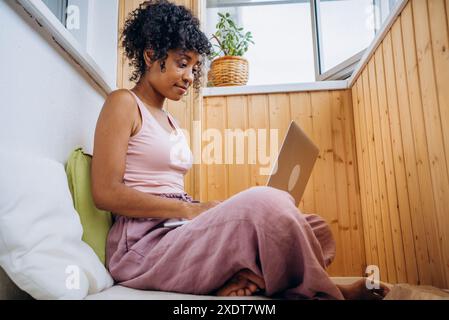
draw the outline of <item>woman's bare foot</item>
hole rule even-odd
[[[387,286],[383,284],[379,284],[379,289],[368,289],[366,285],[366,279],[361,279],[349,285],[337,285],[346,300],[382,300],[387,295],[390,290]]]
[[[216,295],[219,296],[250,296],[257,292],[257,291],[265,289],[265,283],[263,279],[252,272],[248,268],[240,271],[236,274],[221,288],[217,290]]]

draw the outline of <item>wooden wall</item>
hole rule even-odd
[[[449,78],[449,45],[448,40],[449,0],[414,0],[409,2],[357,80],[352,89],[356,141],[367,264],[379,265],[382,278],[392,282],[406,282],[414,284],[429,284],[440,287],[449,288]]]
[[[250,95],[227,97],[215,97],[205,98],[203,114],[203,130],[218,129],[224,138],[225,129],[240,129],[244,131],[251,128],[278,129],[278,148],[280,148],[285,134],[291,120],[295,120],[321,149],[320,155],[311,178],[307,186],[300,208],[303,212],[320,214],[330,225],[337,243],[337,256],[329,271],[331,275],[346,276],[352,275],[359,276],[364,274],[365,264],[359,189],[357,176],[351,90],[337,91],[309,92],[282,94]],[[233,164],[209,164],[201,166],[201,199],[206,200],[225,199],[252,186],[265,185],[267,177],[259,174],[260,164],[248,164],[246,156],[244,164],[236,164],[236,155],[234,151]],[[204,139],[203,148],[212,142]],[[248,140],[245,142],[247,155]],[[226,151],[223,145],[222,154]]]

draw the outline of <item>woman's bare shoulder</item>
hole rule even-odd
[[[109,105],[116,106],[114,105],[132,106],[136,104],[136,103],[135,99],[130,91],[126,89],[119,89],[110,93],[107,97],[106,101],[106,105]]]
[[[102,113],[113,116],[129,118],[134,120],[137,109],[137,103],[135,99],[129,90],[124,89],[120,89],[110,93],[107,97],[103,107]]]
[[[137,107],[137,103],[135,99],[129,90],[124,89],[120,89],[112,92],[108,95],[101,111],[99,119],[99,125],[113,126],[117,128],[120,127],[129,128],[133,128],[135,124],[138,114]]]

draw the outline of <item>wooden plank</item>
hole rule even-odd
[[[228,179],[228,198],[248,188],[250,179],[249,175],[247,139],[245,137],[245,132],[248,126],[247,101],[247,96],[234,96],[232,97],[227,97],[227,122],[226,131],[231,134],[225,133],[225,155]],[[231,163],[227,161],[231,159]]]
[[[208,102],[209,104],[211,99],[207,98],[203,100],[201,107],[200,112],[201,121],[200,126],[200,142],[201,144],[199,157],[200,165],[200,171],[199,175],[200,183],[197,187],[197,192],[199,192],[199,198],[201,202],[207,201],[208,197],[208,188],[207,173],[208,175],[207,169],[208,165],[204,163],[204,158],[203,154],[205,150],[205,146],[208,144],[205,141],[205,134],[207,127],[207,110]]]
[[[381,211],[378,188],[376,163],[375,158],[374,133],[372,128],[371,103],[371,94],[370,96],[371,88],[369,82],[369,70],[368,68],[363,72],[362,76],[364,95],[364,112],[362,115],[365,125],[365,133],[367,138],[366,142],[367,158],[368,163],[367,166],[369,174],[368,184],[371,184],[372,209],[371,222],[373,226],[373,231],[374,233],[373,238],[376,244],[377,264],[380,270],[382,280],[387,277],[386,263],[385,258],[385,251],[383,241],[381,234],[381,219],[380,217]]]
[[[393,26],[392,33],[393,55],[396,83],[398,102],[398,118],[400,123],[403,146],[405,170],[406,170],[407,186],[410,209],[409,213],[405,212],[401,217],[403,231],[408,228],[408,221],[410,221],[412,231],[405,233],[407,237],[411,236],[415,252],[415,261],[410,254],[406,259],[408,269],[408,282],[414,284],[419,284],[421,280],[421,275],[424,271],[426,267],[427,244],[425,236],[420,233],[419,224],[422,224],[422,213],[423,209],[421,199],[419,195],[420,191],[415,148],[415,142],[411,116],[407,73],[405,62],[404,49],[404,42],[402,34],[402,29],[404,13],[398,23]],[[412,273],[415,267],[413,264],[416,264],[416,273]],[[409,5],[404,12],[411,9]],[[408,242],[407,246],[412,246]]]
[[[336,250],[337,254],[335,260],[328,270],[332,274],[342,274],[344,271],[344,259],[342,242],[340,237],[336,193],[334,166],[334,156],[332,142],[332,129],[331,98],[328,91],[315,93],[312,96],[312,101],[314,138],[316,143],[320,149],[320,154],[316,164],[317,181],[314,182],[317,213],[325,219],[329,224],[336,242]]]
[[[446,165],[447,170],[449,167],[449,129],[447,125],[449,122],[449,48],[449,32],[445,12],[449,8],[445,8],[445,4],[443,0],[436,0],[428,2],[430,22],[430,28],[432,44],[433,57],[435,69],[436,85],[438,96],[440,119],[442,125],[444,146]],[[440,250],[444,259],[443,264],[446,276],[446,287],[449,287],[449,219],[447,215],[441,215],[441,210],[438,219],[439,234],[442,241]]]
[[[449,0],[445,0],[446,18],[447,25],[448,31],[449,33]]]
[[[201,192],[202,176],[203,172],[201,163],[202,141],[202,123],[204,101],[202,96],[198,93],[193,100],[191,117],[193,122],[192,129],[192,135],[191,139],[192,143],[192,152],[194,156],[193,190],[194,190],[193,194],[194,198],[198,200],[201,199]]]
[[[123,66],[125,58],[123,54],[124,52],[123,48],[119,42],[118,48],[117,65],[117,88],[122,88],[123,86]],[[122,30],[124,25],[126,13],[126,0],[121,0],[119,1],[118,24],[118,37],[120,40]]]
[[[447,284],[446,279],[446,272],[449,277],[449,257],[449,253],[446,253],[448,260],[445,260],[442,255],[439,235],[435,232],[443,221],[448,221],[446,217],[449,206],[449,183],[448,170],[445,159],[443,136],[437,91],[435,80],[435,75],[429,26],[429,20],[427,2],[413,0],[413,14],[415,29],[416,44],[419,73],[420,86],[422,98],[422,113],[424,117],[428,151],[428,159],[430,166],[431,178],[431,182],[433,186],[434,198],[436,211],[430,211],[426,213],[425,219],[427,232],[429,240],[429,245],[428,249],[432,271],[432,283],[437,286],[443,287]],[[438,16],[438,11],[433,13]]]
[[[405,266],[404,272],[398,272],[398,282],[406,283],[407,282],[416,284],[418,281],[415,250],[413,240],[413,235],[412,226],[410,218],[410,211],[408,191],[403,149],[401,127],[399,116],[397,87],[394,60],[393,62],[392,33],[395,28],[400,30],[400,21],[397,21],[393,27],[392,31],[386,36],[382,47],[384,59],[385,73],[385,85],[387,96],[387,109],[389,121],[387,124],[390,129],[392,145],[392,153],[396,186],[399,221],[392,220],[393,225],[399,225],[404,253],[402,257],[396,256],[397,266]]]
[[[250,95],[248,98],[248,128],[254,128],[258,132],[257,130],[265,130],[266,134],[265,137],[261,136],[265,141],[260,141],[258,133],[257,142],[257,148],[255,156],[256,164],[250,166],[250,186],[262,186],[266,184],[271,168],[266,159],[270,156],[270,152],[269,137],[270,131],[268,103],[268,95]],[[261,168],[269,173],[265,175],[260,172]],[[260,150],[265,150],[261,157],[260,154]]]
[[[354,138],[356,151],[354,159],[354,163],[357,167],[358,179],[359,183],[358,184],[360,203],[361,220],[354,228],[354,230],[358,230],[362,237],[364,246],[361,245],[363,249],[361,263],[362,275],[366,269],[368,260],[372,262],[370,246],[371,245],[368,224],[368,218],[367,213],[368,211],[366,197],[366,186],[363,157],[362,152],[362,140],[361,138],[362,134],[360,126],[360,117],[361,101],[359,86],[362,80],[358,79],[355,83],[352,89],[353,107],[353,114],[352,121],[354,125]],[[348,119],[352,117],[349,115]],[[355,180],[357,182],[357,175]]]
[[[368,143],[370,155],[370,161],[371,175],[373,187],[373,194],[375,209],[374,213],[379,259],[379,266],[382,280],[389,281],[390,276],[389,271],[389,259],[387,255],[388,250],[386,250],[387,231],[384,225],[386,219],[382,216],[389,210],[385,204],[385,193],[381,189],[381,185],[379,182],[379,176],[383,175],[383,166],[381,162],[382,155],[378,147],[380,137],[377,131],[378,125],[377,126],[378,118],[374,121],[374,114],[376,114],[372,111],[377,109],[377,90],[375,82],[374,59],[372,59],[368,64],[366,79],[368,85],[369,91],[364,94],[368,96],[367,101],[366,115],[368,138]]]
[[[278,129],[278,151],[281,147],[290,122],[290,103],[288,94],[269,94],[269,113],[270,129]]]
[[[387,100],[386,85],[383,50],[384,43],[382,43],[375,55],[377,87],[379,106],[379,121],[382,139],[381,145],[383,148],[383,160],[385,167],[385,181],[387,200],[388,198],[389,215],[388,220],[391,224],[391,228],[393,257],[396,269],[396,277],[395,282],[402,283],[406,281],[406,275],[402,233],[399,216],[399,202],[397,194],[396,178],[393,161],[392,140],[389,124],[390,120]],[[390,37],[389,33],[386,37]],[[395,281],[391,279],[389,281]]]
[[[374,221],[374,203],[372,189],[371,176],[368,147],[368,138],[365,113],[367,106],[365,102],[365,86],[367,86],[366,81],[364,81],[363,76],[366,72],[366,69],[362,74],[359,80],[358,95],[361,101],[361,107],[359,113],[359,120],[361,129],[360,133],[362,144],[362,157],[364,169],[365,181],[365,190],[366,192],[364,196],[366,200],[367,206],[366,205],[367,210],[366,214],[367,218],[365,223],[367,227],[365,230],[367,230],[369,234],[370,244],[369,250],[370,252],[369,256],[372,260],[367,260],[367,265],[379,265],[379,259],[376,232]]]
[[[205,163],[207,175],[207,184],[202,188],[207,188],[207,196],[206,201],[217,200],[224,200],[228,198],[228,193],[227,170],[224,161],[224,132],[226,125],[226,120],[227,116],[226,109],[226,100],[222,97],[218,97],[214,98],[208,98],[206,103],[205,110],[206,114],[205,129],[206,131],[204,139],[205,145],[203,149],[203,156],[207,163]]]
[[[383,145],[387,143],[382,135],[379,114],[379,104],[377,80],[376,65],[376,55],[378,55],[380,51],[376,51],[368,65],[369,71],[369,76],[371,100],[371,117],[373,125],[374,143],[374,150],[377,172],[377,178],[381,211],[379,216],[380,220],[381,235],[385,251],[386,266],[387,276],[386,280],[392,283],[396,283],[396,275],[394,253],[392,239],[390,218],[389,197],[386,186],[386,178],[385,159],[383,151]]]
[[[343,111],[343,124],[345,145],[346,161],[346,170],[349,206],[349,215],[350,231],[352,246],[352,260],[353,264],[352,269],[352,273],[348,276],[358,276],[363,275],[366,268],[366,263],[364,249],[364,242],[362,218],[361,213],[360,188],[358,178],[358,173],[355,140],[354,124],[352,100],[352,90],[346,90],[342,92],[344,110]]]
[[[123,59],[122,84],[122,88],[132,89],[136,84],[132,82],[129,79],[132,74],[133,70],[131,66],[129,66],[129,62],[130,61],[125,58]],[[122,0],[125,1],[125,11],[126,13],[124,17],[125,19],[128,18],[129,13],[138,8],[139,6],[143,1],[141,0],[134,0],[132,1]]]
[[[449,31],[449,0],[445,0],[445,4],[446,14],[447,19],[446,20],[448,29]]]
[[[435,0],[428,3],[429,8],[430,24],[433,57],[435,68],[438,72],[435,72],[437,90],[440,114],[442,124],[448,123],[449,117],[449,93],[448,89],[449,79],[449,39],[445,11],[445,5],[444,0]],[[443,125],[443,133],[447,167],[449,168],[449,131],[446,126]]]
[[[308,92],[304,93],[290,93],[290,105],[291,119],[297,123],[312,140],[314,140],[313,133],[313,128],[311,98],[311,93]],[[314,189],[314,179],[316,170],[313,170],[312,174],[307,184],[304,194],[303,198],[299,206],[304,213],[312,213],[316,212],[315,198]]]
[[[448,29],[449,31],[449,0],[446,0],[445,3],[446,15],[447,19],[446,20]]]
[[[346,155],[344,143],[344,131],[342,122],[343,116],[343,100],[341,95],[342,91],[330,91],[331,107],[331,129],[334,170],[335,188],[336,193],[338,225],[339,234],[343,248],[351,248],[350,221],[350,215],[348,194],[346,170]],[[344,270],[344,276],[348,275],[352,273],[352,250],[343,250]]]
[[[410,197],[412,198],[419,197],[423,206],[420,211],[415,211],[412,216],[414,227],[415,245],[419,250],[418,261],[420,284],[432,284],[432,275],[429,258],[428,247],[428,236],[426,233],[424,212],[434,212],[435,208],[430,173],[425,127],[423,119],[421,93],[417,62],[412,9],[411,2],[406,7],[402,13],[401,19],[402,27],[404,55],[407,79],[407,84],[410,112],[411,125],[415,149],[415,161],[417,170],[419,190],[411,190]],[[401,113],[401,118],[406,116]]]

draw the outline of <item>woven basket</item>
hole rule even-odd
[[[246,85],[248,81],[249,67],[248,61],[244,58],[237,56],[225,56],[216,59],[212,61],[209,73],[208,74],[208,80],[210,85],[218,87],[221,86],[241,86]]]

